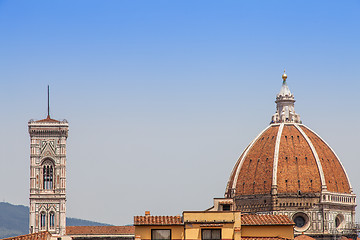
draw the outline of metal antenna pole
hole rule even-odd
[[[49,84],[48,86],[48,90],[47,88],[48,94],[48,102],[47,100],[48,104],[48,113],[47,117],[50,118],[50,113],[49,100]]]

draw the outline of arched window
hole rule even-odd
[[[48,161],[44,161],[43,166],[43,189],[53,189],[53,166],[51,161],[47,160]]]
[[[40,225],[41,229],[45,229],[46,225],[46,213],[42,212],[40,216]]]
[[[52,212],[50,213],[49,222],[50,228],[54,228],[55,224],[55,216],[54,212]]]
[[[339,229],[343,227],[343,225],[345,218],[342,214],[338,214],[335,219],[335,226],[338,230]]]

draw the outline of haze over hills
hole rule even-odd
[[[13,205],[9,203],[5,202],[0,202],[0,239],[10,237],[27,234],[29,233],[29,207],[21,205]],[[73,218],[66,218],[67,226],[111,226],[108,224],[100,223],[81,219]]]

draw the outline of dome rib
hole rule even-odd
[[[237,181],[238,181],[238,177],[244,161],[247,155],[247,154],[254,144],[260,137],[263,133],[267,131],[271,126],[270,124],[269,126],[264,129],[250,144],[245,151],[241,159],[240,157],[238,161],[240,162],[237,166],[237,167],[236,171],[232,171],[235,172],[235,175],[231,188],[234,189],[236,189]],[[229,189],[227,189],[226,191],[227,193]],[[233,169],[235,170],[235,168]]]
[[[234,180],[235,176],[234,174],[237,169],[240,162],[240,158],[241,160],[243,156],[247,150],[250,146],[249,144],[240,156],[238,160],[233,168],[232,172],[231,173],[230,178],[227,184],[226,189],[225,196],[230,195],[232,194],[229,191],[232,187]]]
[[[226,187],[225,196],[230,198],[237,196],[242,196],[256,194],[289,194],[330,192],[351,194],[352,190],[348,176],[342,164],[334,152],[326,142],[310,129],[304,125],[295,123],[275,123],[268,126],[249,144],[237,161],[232,171]]]
[[[273,169],[272,184],[272,191],[276,189],[277,189],[277,178],[278,162],[279,154],[280,144],[282,133],[284,127],[284,123],[281,123],[279,127],[276,139],[274,155]]]
[[[296,128],[303,136],[307,142],[315,158],[318,169],[320,174],[320,178],[322,187],[322,189],[326,189],[327,188],[325,178],[324,173],[319,157],[315,148],[311,141],[304,131],[296,124],[293,125],[296,127]]]
[[[353,193],[352,187],[347,173],[342,163],[339,158],[335,152],[326,141],[322,138],[314,131],[306,126],[302,125],[302,127],[308,131],[313,134],[319,139],[321,140],[324,145],[328,148],[335,157],[337,159],[336,163],[339,163],[344,174],[346,178],[346,184],[348,184],[349,189],[349,193]],[[328,189],[328,190],[332,192],[331,189]],[[326,178],[325,181],[326,183]],[[346,190],[345,193],[347,192]],[[337,190],[336,192],[338,192]],[[320,158],[319,159],[320,161]]]
[[[284,124],[284,128],[281,137],[279,156],[277,180],[277,194],[283,194],[315,193],[320,193],[322,188],[320,174],[314,154],[305,138],[295,126],[295,124],[288,123],[290,124]]]

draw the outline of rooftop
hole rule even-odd
[[[275,237],[243,237],[242,235],[241,239],[248,240],[288,240],[287,238]]]
[[[134,216],[134,225],[181,225],[183,224],[182,220],[180,216],[153,216],[147,215],[149,216]]]
[[[67,226],[66,229],[66,234],[69,235],[134,235],[135,233],[135,227],[133,226]]]
[[[247,214],[243,214],[241,220],[241,225],[294,225],[294,223],[290,218],[285,215],[263,215]]]
[[[295,236],[295,240],[315,240],[315,239],[307,235],[303,234],[300,235],[296,237]]]
[[[41,119],[43,120],[34,121],[37,123],[47,123],[45,122],[52,123],[60,123],[60,121],[50,118],[50,116],[46,116],[48,117],[45,119]]]
[[[50,239],[51,235],[49,232],[45,231],[43,232],[34,233],[32,234],[22,235],[14,237],[7,238],[1,239],[4,240],[46,240]]]

